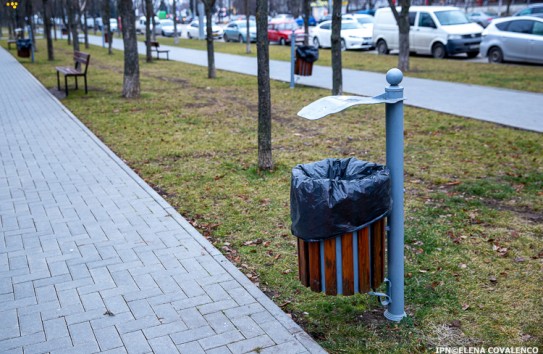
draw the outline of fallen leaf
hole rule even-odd
[[[497,278],[494,276],[490,276],[489,279],[490,282],[493,283],[497,283]]]
[[[116,315],[109,310],[106,310],[104,314],[105,315],[110,316],[114,316]]]
[[[462,263],[458,266],[462,269],[466,269],[467,267],[467,265],[463,263]]]
[[[462,306],[462,310],[466,311],[466,310],[470,308],[470,305],[466,304],[463,304]]]
[[[428,271],[423,269],[419,269],[419,272],[422,273],[427,273]]]
[[[461,321],[459,320],[453,320],[450,325],[450,327],[457,328],[461,328]]]
[[[284,274],[289,274],[291,271],[291,269],[286,269],[288,270],[285,270],[281,273]]]
[[[525,260],[525,258],[521,257],[516,257],[514,261],[518,263],[526,261]]]

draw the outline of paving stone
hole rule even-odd
[[[123,334],[120,334],[126,349],[129,353],[142,353],[151,352],[151,349],[145,337],[141,331],[132,332]]]
[[[31,334],[42,332],[44,331],[43,326],[41,315],[39,312],[29,314],[25,315],[20,315],[18,316],[20,332],[21,336],[25,336]]]
[[[120,347],[124,344],[123,343],[119,334],[115,326],[110,326],[103,328],[94,330],[94,334],[99,345],[101,351],[104,351]]]
[[[215,348],[207,350],[206,349],[206,354],[233,354],[227,346],[222,346],[220,347]]]
[[[213,329],[218,334],[231,331],[236,330],[235,326],[231,323],[229,319],[221,312],[216,312],[203,316],[207,322]]]
[[[175,353],[179,351],[169,336],[161,336],[163,337],[154,338],[149,340],[149,344],[155,354],[166,354]]]
[[[177,348],[181,354],[206,354],[206,352],[205,352],[197,341],[192,341],[194,342],[185,343],[178,345],[177,344]]]
[[[71,339],[72,339],[73,345],[77,347],[77,346],[90,343],[95,343],[96,341],[94,337],[94,333],[89,322],[84,322],[72,325],[68,327]]]
[[[309,354],[310,352],[302,345],[297,341],[292,341],[281,343],[281,344],[265,348],[259,351],[259,353],[266,354],[270,354],[297,353],[301,353],[299,354],[305,353]]]
[[[105,309],[105,307],[101,297],[98,292],[94,292],[88,294],[80,295],[81,300],[84,307],[86,311],[88,311],[96,309]]]
[[[199,340],[206,337],[215,335],[215,333],[211,327],[207,326],[202,326],[204,327],[195,328],[172,334],[170,336],[175,344],[181,344]]]
[[[260,336],[244,340],[228,345],[228,348],[234,353],[245,353],[253,351],[259,351],[265,348],[270,346],[275,345],[274,341],[266,335],[262,335]]]
[[[164,335],[168,335],[184,331],[188,329],[186,325],[181,321],[175,321],[177,322],[172,322],[164,324],[161,324],[157,326],[143,329],[145,336],[149,339],[159,337]]]
[[[59,318],[57,319],[53,319],[45,321],[43,323],[46,335],[48,341],[52,339],[65,337],[69,336],[68,327],[64,318]]]
[[[245,338],[251,338],[265,334],[265,333],[251,317],[247,316],[238,317],[231,319],[232,322],[237,329],[242,333]]]
[[[35,289],[36,295],[39,303],[53,302],[57,302],[58,300],[56,291],[53,285],[46,285],[48,286],[39,287]]]
[[[191,329],[202,327],[207,325],[207,321],[200,313],[196,308],[192,307],[179,311],[179,315],[187,326]]]
[[[198,341],[205,351],[206,350],[217,347],[240,341],[244,339],[243,335],[239,331],[235,330],[231,331],[215,335],[216,336],[209,336]]]

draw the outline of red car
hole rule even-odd
[[[300,37],[303,38],[304,31],[297,24],[293,19],[288,20],[273,20],[269,22],[268,29],[268,38],[269,42],[277,42],[282,45],[290,43],[290,39],[292,35],[292,31],[295,30],[296,39],[300,41]]]

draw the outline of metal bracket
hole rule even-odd
[[[383,307],[386,307],[393,302],[390,296],[390,292],[391,286],[392,288],[391,281],[385,277],[384,281],[387,285],[387,294],[378,292],[368,292],[368,295],[373,296],[377,296],[380,303]]]

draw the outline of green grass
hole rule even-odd
[[[405,114],[406,226],[406,304],[409,317],[400,324],[386,322],[375,299],[365,295],[329,297],[309,291],[298,283],[295,239],[290,233],[289,203],[290,171],[295,165],[332,157],[354,156],[360,159],[385,163],[384,106],[359,107],[320,121],[309,121],[298,118],[295,113],[305,105],[330,92],[301,86],[292,91],[286,83],[272,82],[273,152],[276,167],[271,173],[257,170],[257,101],[256,78],[220,71],[217,79],[208,81],[206,68],[168,61],[141,64],[142,97],[133,101],[120,98],[122,79],[122,53],[116,51],[109,57],[103,48],[90,47],[89,95],[75,91],[62,102],[101,139],[159,192],[205,236],[329,351],[335,353],[374,353],[435,351],[435,345],[470,346],[541,346],[543,342],[542,260],[543,244],[543,135],[406,106]],[[56,62],[46,62],[43,42],[33,65],[23,58],[24,65],[48,88],[57,87],[54,66],[69,64],[71,53],[65,42],[56,42]],[[495,65],[473,64],[481,70],[495,70]],[[448,65],[459,65],[458,72],[465,64],[452,61]],[[268,241],[258,244],[246,243],[257,239]],[[536,73],[542,68],[526,67]]]

